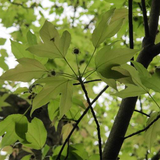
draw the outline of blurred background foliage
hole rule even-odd
[[[10,63],[15,63],[12,54],[16,57],[16,52],[26,52],[26,48],[30,45],[27,39],[28,35],[34,33],[36,37],[34,42],[40,42],[39,31],[46,19],[52,22],[61,34],[66,29],[69,31],[72,37],[72,43],[69,49],[68,59],[70,60],[74,59],[73,50],[78,47],[80,53],[78,59],[80,67],[83,70],[89,60],[89,58],[94,49],[91,42],[91,36],[96,24],[100,19],[100,15],[112,8],[115,8],[120,10],[124,9],[128,9],[128,4],[127,0],[67,0],[0,0],[0,30],[5,31],[4,35],[0,31],[0,67],[2,73],[10,68]],[[120,104],[121,99],[111,95],[113,89],[109,88],[96,103],[94,108],[100,123],[102,142],[103,148],[107,138]],[[160,137],[157,137],[150,153],[148,150],[144,137],[144,133],[142,133],[126,140],[121,151],[120,156],[121,159],[140,160],[149,159],[159,152]],[[89,112],[83,119],[79,125],[76,132],[72,135],[71,142],[74,144],[78,143],[83,144],[84,149],[83,152],[87,152],[90,157],[93,153],[98,154],[98,143],[96,127],[92,116]],[[133,7],[134,44],[136,49],[141,49],[142,43],[142,38],[144,37],[143,18],[140,2],[140,0],[134,0]],[[19,82],[6,82],[0,82],[1,85],[0,92],[7,92],[7,95],[11,94],[15,94],[24,99],[29,103],[32,103],[29,97],[32,93],[28,93],[29,86],[33,83],[23,84]],[[110,45],[114,48],[125,48],[129,46],[128,25],[128,18],[124,22],[122,27],[118,33],[113,37],[105,41],[101,46]],[[128,130],[127,135],[137,131],[145,127],[146,123],[148,117],[135,111]],[[138,99],[136,109],[144,112],[149,115],[154,111],[157,111],[157,108],[151,99],[144,95]],[[98,92],[106,85],[101,82],[94,82],[86,84],[86,89],[88,90],[90,98],[94,98]],[[79,118],[80,114],[84,109],[80,107],[75,109],[73,106],[71,109],[72,114],[76,115],[74,120],[70,119],[70,115],[68,114],[65,120],[67,124],[73,124],[67,127],[71,127],[74,125],[74,121]],[[67,69],[61,61],[61,68],[57,69],[52,60],[47,60],[43,63],[51,70],[56,69],[60,71],[65,69],[67,72]],[[160,61],[159,56],[157,56],[150,65],[149,70],[151,74],[154,70],[154,68]],[[86,101],[80,96],[83,92],[79,91],[79,94],[73,96],[75,100],[79,100],[86,108]],[[5,101],[7,97],[1,96],[0,99],[1,111],[4,111],[3,108],[8,106]],[[151,4],[151,0],[146,0],[147,15],[149,16],[149,13]],[[156,102],[160,104],[159,94],[152,93]],[[14,150],[13,146],[10,152],[10,149],[3,149],[13,156]],[[96,79],[97,77],[96,72],[87,80]],[[94,61],[89,65],[89,70],[93,70]],[[159,33],[156,39],[159,43],[160,39]],[[76,63],[74,60],[71,65],[76,67]],[[75,89],[80,90],[80,86],[76,86]],[[14,45],[14,42],[18,42],[19,46]],[[6,115],[11,113],[7,110]],[[2,159],[6,156],[1,156],[0,159]],[[56,126],[58,122],[56,121],[54,125]],[[53,118],[55,115],[49,115]]]

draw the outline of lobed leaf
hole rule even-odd
[[[0,78],[1,80],[5,80],[20,81],[27,82],[33,79],[34,78],[40,78],[45,72],[46,74],[46,68],[38,61],[34,59],[26,58],[22,58],[18,60],[17,61],[21,64],[19,64],[13,69],[11,69],[4,73]]]
[[[47,136],[47,132],[43,123],[40,119],[36,118],[35,118],[31,121],[32,122],[28,124],[28,130],[26,134],[26,137],[27,141],[31,144],[25,144],[25,145],[34,149],[38,149],[37,150],[42,148],[44,145],[46,141]]]

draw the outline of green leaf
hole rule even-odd
[[[117,8],[119,9],[115,9],[114,13],[111,19],[111,22],[109,23],[111,23],[118,20],[123,19],[127,17],[128,17],[128,10],[125,8]]]
[[[150,78],[151,76],[147,70],[141,63],[134,61],[132,61],[133,64],[136,69],[138,70],[140,78],[141,77]]]
[[[126,64],[116,67],[114,67],[111,69],[118,71],[124,75],[130,77],[131,79],[130,80],[131,84],[135,84],[135,85],[139,86],[139,87],[144,89],[147,90],[145,86],[142,84],[139,73],[133,66]]]
[[[88,160],[88,154],[85,149],[84,145],[81,143],[77,144],[73,144],[71,147],[73,148],[73,151],[71,152],[75,153],[80,157],[84,159],[87,159]]]
[[[126,77],[125,73],[126,74],[127,72],[127,77],[128,75],[129,76],[128,72],[123,69],[123,71],[119,72],[119,70],[112,69],[113,67],[118,66],[121,64],[123,64],[129,61],[137,51],[138,50],[134,50],[126,48],[114,49],[110,49],[110,46],[106,46],[103,48],[96,54],[95,59],[95,63],[97,70],[97,71],[103,79],[102,80],[115,89],[116,89],[116,85],[115,80],[120,79],[122,80],[122,78]]]
[[[57,116],[58,118],[59,112],[59,101],[55,99],[56,100],[50,101],[50,103],[48,105],[48,112],[50,120],[53,121]]]
[[[143,83],[143,85],[150,89],[151,89],[157,92],[160,92],[160,88],[159,84],[160,78],[160,70],[158,69],[156,69],[155,73],[150,77],[141,77],[141,79]]]
[[[129,84],[126,89],[123,90],[114,94],[113,95],[123,98],[130,97],[134,97],[139,96],[147,92],[142,88],[141,88],[138,86],[133,85]]]
[[[34,58],[34,55],[27,51],[25,46],[24,45],[17,42],[15,42],[11,40],[11,44],[12,52],[17,59],[24,58],[24,57],[29,58]]]
[[[67,51],[70,45],[71,41],[71,36],[69,32],[68,31],[64,31],[59,43],[59,48],[61,52],[61,53],[65,58],[65,56],[67,53]]]
[[[8,98],[9,94],[6,93],[1,96],[0,97],[0,107],[10,106],[10,104],[4,101]]]
[[[99,160],[100,158],[101,157],[97,154],[93,154],[95,155],[90,156],[88,160]]]
[[[65,83],[69,82],[68,81],[68,80],[64,78],[60,77],[49,77],[36,81],[36,83],[46,83],[46,84],[43,89],[39,92],[37,96],[34,98],[33,103],[31,114],[32,114],[35,109],[39,108],[48,103],[51,99],[55,99],[64,88],[65,86],[66,88]]]
[[[103,37],[106,37],[103,39],[108,38],[109,38],[115,35],[120,29],[123,23],[124,19],[119,19],[110,24],[108,26],[106,29],[105,33],[104,33]]]
[[[98,47],[106,38],[106,34],[105,36],[106,29],[108,25],[112,15],[113,15],[115,9],[114,9],[107,11],[102,17],[102,18],[100,22],[96,28],[95,29],[92,35],[92,42],[95,47]]]
[[[96,55],[95,60],[96,67],[98,71],[103,71],[104,69],[106,70],[110,69],[109,70],[115,65],[118,65],[123,64],[127,62],[133,57],[136,52],[137,54],[137,50],[125,48],[114,49],[110,49],[110,47],[108,46],[106,46],[100,50]]]
[[[71,36],[69,32],[68,31],[64,31],[62,37],[60,38],[58,33],[56,29],[54,28],[53,24],[50,23],[46,21],[41,30],[40,31],[40,35],[44,43],[43,43],[29,47],[27,50],[36,55],[41,57],[45,57],[53,59],[54,58],[61,58],[65,57],[66,54],[71,42]]]
[[[8,71],[8,66],[5,62],[5,58],[4,57],[0,57],[0,68],[1,68],[6,71],[7,69]]]
[[[0,52],[2,57],[8,57],[8,55],[6,49],[1,49]]]
[[[112,9],[108,11],[102,16],[102,18],[100,22],[94,31],[92,37],[92,41],[93,45],[97,48],[106,38],[109,38],[113,36],[118,32],[122,25],[125,17],[127,16],[127,10],[125,9],[118,9],[118,11],[115,10],[117,9]]]
[[[30,160],[31,156],[32,155],[28,155],[24,156],[21,160]]]
[[[60,104],[60,114],[59,118],[62,118],[65,113],[68,113],[66,112],[70,109],[72,102],[73,89],[73,85],[72,82],[68,80],[65,84],[61,91],[62,94]]]
[[[3,135],[5,132],[5,136],[2,139],[1,147],[7,146],[12,144],[18,140],[21,140],[22,141],[24,137],[23,135],[24,135],[27,129],[27,118],[24,116],[20,114],[14,114],[10,115],[2,121],[0,123],[0,135]],[[23,128],[20,128],[21,127]]]
[[[21,64],[19,64],[13,69],[11,69],[4,73],[0,78],[1,80],[5,80],[20,81],[27,82],[33,79],[34,78],[40,78],[45,72],[46,74],[46,70],[44,66],[38,61],[34,59],[24,58],[20,58],[22,59],[16,60]]]
[[[51,38],[52,40],[54,37],[54,41],[57,41],[59,38],[60,37],[58,32],[55,28],[53,24],[47,21],[46,20],[43,26],[40,31],[40,35],[44,43],[53,45]]]
[[[33,45],[37,44],[37,39],[35,35],[29,30],[27,33],[27,40],[29,45]]]
[[[29,143],[30,141],[30,144],[23,144],[34,149],[38,149],[37,150],[42,148],[44,145],[46,141],[47,136],[47,132],[43,123],[40,119],[36,118],[35,118],[31,121],[32,122],[28,124],[28,132],[26,134],[26,138]]]
[[[59,51],[53,43],[52,41],[52,44],[48,44],[46,43],[44,44],[40,44],[29,47],[27,50],[36,55],[41,57],[45,57],[53,59],[56,58],[62,58],[62,56]]]
[[[0,38],[0,45],[4,45],[4,44],[6,41],[6,39],[4,38]]]
[[[151,149],[151,146],[152,148],[154,142],[156,141],[157,135],[160,131],[160,126],[159,128],[160,120],[159,118],[158,120],[151,125],[147,130],[145,133],[145,139],[147,143],[149,149]],[[146,126],[147,126],[153,121],[157,118],[158,115],[159,117],[160,113],[158,112],[154,112],[154,114],[153,112],[147,122]]]

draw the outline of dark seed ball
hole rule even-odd
[[[79,54],[79,49],[75,48],[77,49],[74,49],[73,53],[75,54]]]
[[[55,71],[51,71],[51,73],[54,77],[56,74],[56,72]]]

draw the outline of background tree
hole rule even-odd
[[[137,160],[146,159],[159,159],[159,120],[160,116],[159,111],[159,94],[160,90],[159,85],[159,62],[160,40],[158,27],[160,4],[159,0],[132,0],[124,0],[118,1],[114,0],[90,1],[77,0],[73,1],[53,0],[48,1],[50,7],[46,7],[46,1],[5,0],[1,0],[0,5],[0,16],[2,25],[10,32],[10,41],[12,53],[17,60],[18,64],[14,69],[10,69],[5,61],[10,53],[3,45],[10,42],[4,38],[0,38],[1,49],[0,66],[4,72],[0,78],[1,88],[1,106],[0,117],[1,115],[0,130],[0,135],[2,136],[1,149],[7,153],[6,155],[1,155],[0,159],[21,159],[25,160],[34,159],[52,160],[65,159],[71,160],[76,159],[104,160],[129,159]],[[26,87],[22,87],[21,82],[26,82]]]

